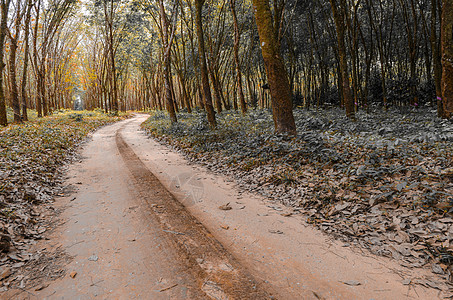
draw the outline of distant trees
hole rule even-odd
[[[70,106],[75,93],[81,95],[86,108],[99,108],[111,113],[129,109],[167,109],[173,122],[177,121],[177,111],[199,109],[206,113],[210,127],[216,128],[216,114],[232,108],[245,113],[249,107],[272,108],[276,132],[296,132],[291,108],[298,106],[308,109],[335,106],[344,108],[347,116],[353,120],[357,111],[375,105],[386,109],[390,106],[413,107],[437,104],[439,116],[451,115],[447,77],[449,65],[448,26],[441,32],[441,16],[446,19],[450,6],[445,0],[323,0],[311,1],[289,0],[233,0],[223,1],[201,0],[169,1],[133,0],[95,0],[79,3],[73,0],[1,0],[0,44],[3,48],[0,67],[0,124],[6,124],[6,107],[13,111],[15,123],[27,119],[27,108],[35,109],[40,117],[60,108]],[[82,4],[86,9],[76,10]]]
[[[370,105],[378,105],[386,109],[390,106],[413,107],[436,104],[436,97],[441,98],[440,16],[442,9],[441,0],[394,0],[390,1],[352,0],[339,0],[299,1],[293,0],[255,1],[231,0],[224,2],[194,0],[181,2],[180,19],[176,24],[175,41],[171,52],[172,68],[170,76],[175,109],[191,109],[197,106],[206,111],[210,121],[215,120],[215,114],[231,108],[245,110],[248,106],[272,107],[275,120],[280,118],[291,123],[290,108],[278,115],[277,99],[290,99],[289,103],[307,108],[329,106],[341,106],[352,120],[359,109],[368,110]],[[150,85],[158,94],[162,93],[162,58],[155,55],[150,59],[158,66],[145,76],[152,79]],[[285,75],[275,77],[288,82],[289,92],[285,92],[287,83],[274,84],[269,71],[269,58],[277,58],[281,61],[285,71]],[[256,7],[266,1],[271,22],[253,22]],[[275,49],[269,50],[261,46],[266,30],[262,29],[270,23]],[[151,107],[159,107],[157,100],[151,99]],[[260,88],[268,83],[271,90]],[[441,115],[443,105],[439,105],[438,110]],[[268,55],[267,51],[273,51],[273,55]]]
[[[76,2],[72,0],[53,0],[49,1],[35,0],[6,0],[1,2],[1,6],[0,55],[0,125],[6,125],[6,106],[11,107],[13,112],[13,122],[18,123],[28,119],[27,111],[29,107],[36,109],[39,116],[44,116],[50,114],[52,110],[61,107],[70,107],[72,94],[68,94],[69,84],[69,77],[73,76],[70,71],[74,66],[69,62],[77,44],[77,27],[66,18],[73,15]],[[72,31],[71,36],[67,35],[68,31]]]

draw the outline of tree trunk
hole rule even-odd
[[[347,117],[351,119],[355,119],[354,102],[351,93],[349,82],[349,76],[347,62],[347,56],[345,44],[345,34],[344,11],[345,8],[342,1],[342,5],[339,5],[336,0],[330,0],[331,5],[337,34],[338,49],[339,61],[339,65],[341,76],[342,90],[343,100],[346,111]]]
[[[213,129],[216,127],[216,123],[215,112],[213,107],[212,98],[210,87],[207,67],[205,50],[203,29],[202,14],[202,8],[205,0],[195,0],[196,10],[196,22],[197,32],[199,51],[199,55],[201,76],[203,89],[204,102],[205,108],[207,112],[207,116],[210,127]]]
[[[17,85],[16,70],[16,62],[17,44],[17,40],[12,37],[10,45],[9,66],[9,72],[11,91],[11,104],[13,109],[14,115],[14,123],[20,123],[22,122],[20,114],[20,107],[18,89]]]
[[[168,30],[168,26],[169,26],[163,2],[163,0],[160,0],[159,2],[162,33],[163,51],[163,71],[165,91],[166,105],[167,110],[169,114],[171,122],[176,124],[177,120],[174,102],[172,95],[171,82],[171,52],[170,54],[171,44],[169,43]]]
[[[37,42],[39,26],[39,18],[35,18],[35,21],[33,31],[33,64],[36,83],[36,89],[35,104],[37,112],[37,115],[39,118],[42,117],[41,93],[40,74],[40,68],[38,64],[38,58],[39,56],[37,46]],[[38,0],[35,7],[36,13],[38,15],[39,15],[41,6],[41,0]]]
[[[109,62],[110,70],[109,74],[110,80],[110,91],[109,95],[110,101],[110,110],[114,115],[118,115],[119,108],[118,99],[118,89],[116,69],[115,59],[114,40],[113,31],[114,31],[113,27],[114,7],[113,9],[114,1],[112,0],[110,2],[110,9],[108,12],[108,5],[106,0],[104,3],[104,9],[106,36],[106,40],[108,55],[107,55]]]
[[[279,50],[278,38],[272,20],[272,16],[268,0],[253,0],[255,17],[261,44],[261,49],[265,65],[268,80],[270,88],[274,125],[276,133],[283,133],[296,134],[296,128],[292,108],[291,92],[287,73],[284,64],[283,59],[280,55]]]
[[[5,66],[4,59],[4,53],[5,39],[7,32],[7,24],[8,12],[10,4],[10,0],[2,0],[0,6],[1,4],[1,9],[0,32],[0,125],[5,126],[7,125],[6,104],[3,86],[3,71]]]
[[[233,18],[234,30],[234,56],[236,67],[237,85],[239,97],[239,101],[241,108],[242,113],[245,114],[247,111],[247,106],[245,100],[242,83],[242,75],[240,66],[239,53],[240,35],[238,22],[235,7],[236,0],[230,0],[230,6]],[[234,104],[236,104],[236,100],[234,100]]]
[[[32,0],[29,0],[28,3],[25,21],[24,25],[25,29],[24,36],[25,43],[24,50],[24,60],[22,73],[21,92],[22,119],[24,121],[28,121],[27,106],[27,93],[26,89],[27,85],[27,75],[29,59],[29,41],[30,23],[32,3]]]
[[[211,79],[213,89],[214,93],[214,101],[217,111],[217,113],[221,113],[222,112],[222,108],[221,97],[219,89],[219,84],[217,79],[215,75],[215,69],[213,65],[211,63],[209,66],[209,75]]]
[[[9,68],[9,72],[11,92],[11,104],[13,109],[14,115],[14,123],[22,123],[20,112],[20,106],[18,88],[17,84],[16,67],[16,57],[18,45],[18,41],[20,33],[20,29],[22,14],[20,5],[21,4],[20,0],[18,0],[16,4],[15,11],[14,34],[10,30],[8,31],[9,35],[10,43]]]
[[[432,51],[433,71],[434,80],[436,93],[437,109],[437,113],[438,117],[442,117],[443,113],[442,112],[442,90],[441,86],[442,72],[441,57],[439,41],[440,40],[437,36],[437,27],[436,29],[438,7],[439,3],[439,0],[431,0],[431,16],[430,39],[431,47]]]
[[[453,0],[442,0],[442,27],[441,32],[442,54],[442,82],[443,118],[448,119],[452,118],[453,114]]]

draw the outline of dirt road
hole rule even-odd
[[[355,250],[331,239],[304,223],[302,216],[285,214],[287,208],[238,190],[227,178],[213,174],[198,166],[191,165],[179,154],[155,142],[140,131],[139,126],[147,117],[139,114],[135,118],[99,129],[81,151],[84,159],[70,168],[68,184],[76,187],[76,192],[59,200],[59,207],[66,207],[61,217],[65,222],[52,235],[46,243],[51,247],[61,246],[73,258],[66,267],[67,273],[65,277],[49,283],[44,289],[20,294],[19,298],[44,299],[320,299],[438,299],[438,291],[408,284],[408,280],[429,277],[430,273],[423,270],[410,271],[392,261]]]

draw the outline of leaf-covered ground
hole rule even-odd
[[[37,112],[36,110],[28,109],[27,112],[27,114],[29,121],[33,121],[33,120],[37,119]],[[7,119],[8,123],[13,123],[14,119],[14,113],[12,108],[8,107],[7,108]]]
[[[445,289],[445,283],[450,281],[453,268],[453,123],[436,118],[435,111],[419,109],[405,112],[393,111],[375,111],[369,114],[360,111],[357,122],[348,121],[341,110],[315,111],[295,110],[298,135],[294,138],[273,134],[273,124],[270,112],[263,110],[250,111],[246,116],[233,112],[225,112],[218,115],[218,129],[210,132],[203,113],[188,114],[183,112],[178,115],[179,123],[171,125],[164,113],[152,112],[150,118],[142,126],[150,134],[162,142],[173,146],[185,153],[190,159],[205,164],[211,169],[234,177],[241,186],[283,203],[306,215],[309,222],[343,240],[346,246],[352,244],[367,248],[376,254],[393,257],[408,267],[428,267],[448,281],[419,280],[419,284]]]
[[[20,282],[27,279],[23,275],[13,276],[16,270],[29,265],[37,264],[45,258],[43,253],[31,253],[30,249],[48,228],[49,216],[53,215],[52,198],[62,192],[62,166],[72,158],[77,146],[86,138],[89,133],[99,127],[122,119],[127,116],[112,117],[96,112],[86,112],[62,111],[52,116],[19,125],[11,125],[5,128],[0,128],[0,277],[1,289],[5,290],[10,284],[20,286]],[[44,266],[48,270],[52,270],[51,266]]]

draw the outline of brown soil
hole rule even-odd
[[[169,239],[176,247],[178,254],[178,258],[187,268],[198,284],[198,288],[214,299],[266,299],[270,297],[255,281],[247,272],[224,248],[212,235],[209,231],[186,210],[184,206],[171,195],[122,138],[121,129],[116,133],[116,141],[120,152],[134,180],[137,193],[152,210],[163,231],[167,233]]]

